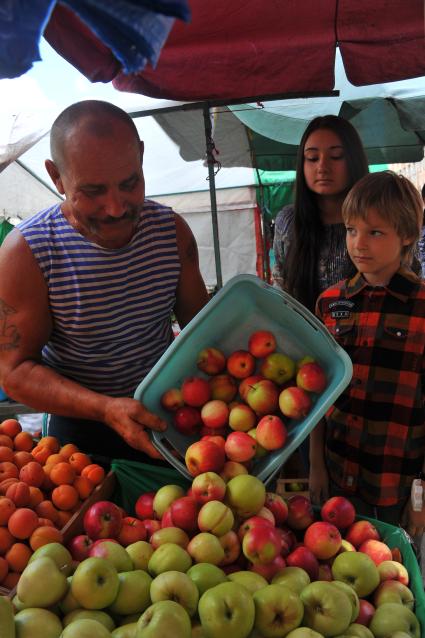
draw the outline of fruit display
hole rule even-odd
[[[102,467],[94,463],[88,455],[82,452],[73,444],[61,445],[55,437],[47,436],[35,441],[30,433],[22,430],[21,426],[16,419],[6,419],[0,425],[0,587],[9,590],[14,588],[22,572],[30,560],[34,552],[47,543],[63,541],[63,531],[75,514],[104,480],[105,473]]]
[[[226,462],[242,463],[254,475],[259,461],[263,463],[268,454],[284,449],[293,420],[301,420],[309,414],[314,404],[327,387],[327,378],[322,365],[311,356],[304,356],[297,362],[286,354],[277,350],[277,340],[272,331],[258,330],[250,334],[245,348],[226,353],[217,347],[207,347],[200,350],[196,358],[197,374],[184,377],[179,387],[168,388],[161,394],[159,403],[169,417],[168,438],[172,444],[178,432],[180,442],[186,436],[186,445],[184,457],[185,466],[192,477],[207,471],[221,472]]]
[[[320,512],[313,510],[308,499],[298,493],[285,500],[267,489],[257,477],[244,473],[225,479],[212,471],[195,476],[188,490],[172,483],[138,496],[133,517],[111,501],[100,501],[91,505],[81,518],[81,533],[68,539],[67,547],[57,543],[46,544],[37,550],[22,573],[13,599],[0,598],[0,637],[5,638],[156,638],[172,636],[178,638],[221,638],[226,635],[238,638],[391,638],[421,638],[421,626],[415,614],[417,601],[411,588],[410,576],[396,548],[391,549],[373,522],[357,518],[353,505],[343,497],[334,497],[325,502]]]

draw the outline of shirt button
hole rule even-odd
[[[402,336],[402,332],[401,331],[397,331],[396,334],[396,336],[401,337]]]

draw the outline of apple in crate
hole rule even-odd
[[[156,491],[153,502],[153,508],[154,516],[151,518],[161,519],[165,512],[170,506],[173,501],[185,495],[185,490],[180,485],[172,484],[167,484],[162,486]]]
[[[372,593],[380,583],[379,573],[377,567],[370,557],[358,551],[356,552],[344,552],[336,556],[332,564],[332,573],[335,580],[340,580],[349,584],[354,588],[359,597],[365,597]]]
[[[274,517],[277,526],[281,526],[286,520],[288,513],[288,507],[286,503],[283,498],[279,495],[273,492],[266,492],[265,506],[271,511]]]
[[[251,593],[241,584],[234,582],[226,582],[217,585],[208,590],[201,596],[198,607],[198,611],[203,629],[208,638],[221,638],[225,635],[232,638],[246,638],[254,627],[255,607]]]
[[[201,413],[201,419],[203,424],[207,427],[216,430],[224,427],[228,424],[229,410],[228,405],[224,401],[216,399],[208,401],[202,406]]]
[[[87,534],[79,534],[71,539],[67,546],[72,556],[73,560],[80,562],[89,556],[89,552],[93,542]]]
[[[358,551],[362,552],[370,556],[374,562],[377,566],[384,561],[388,561],[392,560],[391,550],[388,545],[381,541],[374,539],[367,539],[359,546]]]
[[[274,352],[266,357],[262,363],[259,371],[261,375],[279,385],[281,385],[292,379],[295,373],[295,362],[288,356],[282,353]]]
[[[352,610],[352,604],[346,593],[337,589],[331,582],[317,581],[308,584],[300,594],[300,598],[304,606],[304,616],[303,623],[320,634],[328,636],[335,636],[344,634],[348,628],[351,622]]]
[[[296,376],[296,382],[297,386],[307,391],[319,393],[323,392],[327,385],[327,379],[323,369],[317,362],[307,362],[300,366]]]
[[[256,429],[256,440],[265,450],[270,451],[278,449],[284,446],[287,438],[287,431],[283,421],[279,416],[270,414],[262,417],[258,423]]]
[[[225,458],[224,450],[219,446],[209,440],[201,440],[194,443],[187,448],[185,455],[185,462],[188,470],[192,476],[196,476],[199,474],[210,471],[218,473],[223,469]]]
[[[289,418],[300,419],[305,417],[311,411],[312,402],[308,394],[302,389],[296,386],[291,386],[284,389],[279,395],[279,407],[283,415]]]
[[[385,560],[378,565],[378,570],[380,577],[381,582],[388,580],[397,580],[405,585],[409,585],[409,575],[407,570],[405,566],[398,561],[390,560]]]
[[[276,584],[269,584],[253,593],[253,597],[255,608],[255,628],[264,636],[286,636],[293,630],[300,626],[303,618],[304,610],[304,606],[297,594]]]
[[[373,604],[377,607],[387,602],[399,603],[413,610],[414,608],[414,596],[411,590],[407,586],[396,580],[389,580],[381,583],[373,593]]]
[[[311,502],[307,497],[299,494],[296,494],[291,496],[287,499],[288,513],[286,522],[289,527],[295,530],[305,530],[310,524],[314,522],[315,517]]]
[[[197,530],[197,521],[199,509],[198,503],[191,496],[184,496],[173,501],[168,509],[163,515],[161,523],[162,528],[169,527],[177,527],[189,533],[191,533]]]
[[[83,519],[83,527],[86,534],[93,540],[104,538],[116,538],[121,528],[123,515],[121,509],[115,504],[110,501],[103,500],[93,504],[86,512]]]
[[[228,374],[222,374],[211,377],[209,380],[209,382],[211,393],[211,398],[225,401],[226,403],[230,403],[234,398],[238,391],[238,387],[236,383],[235,379]]]
[[[141,520],[148,518],[154,518],[154,514],[153,503],[156,492],[152,491],[141,494],[136,501],[134,509],[137,517]]]
[[[234,514],[243,518],[248,518],[256,514],[264,506],[266,489],[264,485],[257,477],[247,474],[240,474],[231,479],[227,484],[225,500],[226,504],[230,506]]]
[[[318,560],[326,560],[336,555],[340,549],[342,540],[341,535],[337,527],[332,524],[325,521],[317,521],[308,526],[305,532],[303,541],[306,547],[311,550]]]
[[[237,350],[230,355],[227,360],[227,372],[237,379],[243,379],[252,375],[255,369],[255,359],[248,351],[242,350]]]
[[[254,374],[242,380],[239,385],[238,391],[241,398],[246,402],[247,398],[247,394],[251,386],[260,381],[265,380],[263,376],[258,374]]]
[[[276,339],[273,333],[269,331],[265,330],[260,330],[251,334],[248,341],[248,350],[254,357],[259,358],[263,358],[275,351],[277,346]]]
[[[274,560],[268,563],[250,563],[248,569],[261,576],[265,579],[270,582],[280,571],[286,567],[286,563],[284,558],[280,555],[277,555]]]
[[[184,380],[181,389],[184,402],[186,404],[193,407],[200,407],[206,403],[211,397],[211,390],[208,381],[200,377],[189,377]]]
[[[185,435],[191,436],[197,433],[202,423],[200,409],[187,405],[177,409],[173,415],[173,424],[176,430]]]
[[[267,519],[263,517],[258,515],[254,515],[245,520],[239,527],[238,532],[238,536],[241,542],[247,532],[257,527],[265,527],[263,526],[273,527],[273,524]]]
[[[225,461],[222,471],[220,473],[221,478],[227,483],[230,480],[236,476],[243,474],[248,474],[248,469],[241,463],[233,461]]]
[[[118,542],[125,547],[129,545],[138,541],[142,541],[146,540],[147,534],[146,528],[141,520],[135,517],[127,516],[122,519],[122,525],[117,537]]]
[[[222,536],[231,530],[234,524],[234,516],[231,509],[222,502],[220,501],[209,501],[203,505],[199,511],[197,521],[198,528],[202,532],[209,532],[220,537]]]
[[[241,547],[239,539],[237,535],[233,530],[229,530],[228,532],[219,537],[220,544],[223,548],[225,555],[222,561],[221,560],[221,565],[229,565],[235,563],[238,559],[240,557]]]
[[[179,388],[170,388],[164,392],[161,396],[160,403],[164,409],[171,412],[175,412],[178,408],[183,407],[184,403],[182,392]]]
[[[247,462],[255,456],[257,444],[254,438],[245,432],[236,431],[230,433],[227,437],[225,444],[225,454],[229,460],[239,462]]]
[[[222,372],[226,366],[226,358],[222,351],[213,347],[208,347],[201,350],[198,355],[196,363],[199,370],[209,375],[216,375]]]
[[[228,422],[231,429],[237,431],[247,432],[256,426],[257,419],[256,414],[248,405],[244,404],[237,404],[230,409]]]
[[[214,443],[220,447],[224,450],[225,446],[225,437],[219,434],[204,434],[201,438],[200,440],[206,440]],[[215,430],[210,430],[213,431]]]
[[[319,562],[312,552],[306,546],[301,544],[295,547],[285,558],[287,566],[299,567],[306,571],[312,581],[317,580],[319,572]]]
[[[368,627],[373,616],[376,610],[374,605],[369,601],[360,597],[359,602],[359,613],[356,619],[356,623]]]
[[[89,557],[97,557],[106,560],[116,568],[117,572],[129,571],[133,569],[133,564],[129,554],[128,554],[123,546],[113,540],[101,539],[92,544],[89,554]]]
[[[322,520],[333,524],[339,529],[346,529],[355,521],[356,511],[354,506],[350,500],[343,496],[335,496],[326,500],[321,509],[321,516]]]
[[[274,413],[278,405],[279,392],[276,384],[269,380],[264,379],[255,383],[250,386],[246,396],[246,400],[248,404],[259,417],[270,413]]]
[[[204,504],[207,502],[214,500],[221,501],[224,497],[226,490],[226,485],[224,480],[215,472],[205,472],[195,477],[192,482],[192,497],[200,504]]]
[[[375,526],[369,521],[365,520],[358,520],[353,523],[346,531],[344,535],[345,539],[353,545],[357,549],[365,540],[370,539],[380,540],[380,536],[379,532]]]
[[[242,549],[245,556],[254,564],[266,564],[271,562],[280,554],[282,546],[282,538],[276,529],[271,525],[258,525],[250,529],[244,534],[242,544]]]

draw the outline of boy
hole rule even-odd
[[[349,386],[336,401],[330,414],[312,431],[310,450],[310,483],[312,500],[318,504],[330,495],[343,494],[350,498],[359,513],[396,525],[401,522],[413,537],[423,534],[425,522],[425,507],[420,511],[413,511],[410,498],[412,480],[420,478],[425,489],[425,284],[409,268],[421,230],[423,212],[420,194],[407,179],[390,171],[366,175],[350,190],[343,204],[342,215],[347,231],[346,239],[348,252],[358,271],[352,279],[339,282],[320,295],[316,310],[319,317],[350,356],[353,364],[353,376]]]

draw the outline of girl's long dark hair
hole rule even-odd
[[[348,191],[354,183],[368,172],[368,164],[365,152],[360,138],[355,128],[346,120],[338,116],[328,115],[318,117],[312,120],[303,134],[298,150],[296,172],[293,233],[291,237],[290,245],[284,259],[283,270],[285,289],[312,311],[319,293],[317,286],[317,266],[319,251],[319,239],[321,234],[322,224],[319,213],[315,194],[307,186],[304,175],[304,149],[307,138],[316,130],[325,129],[333,131],[339,138],[343,147],[348,169],[349,179]]]

